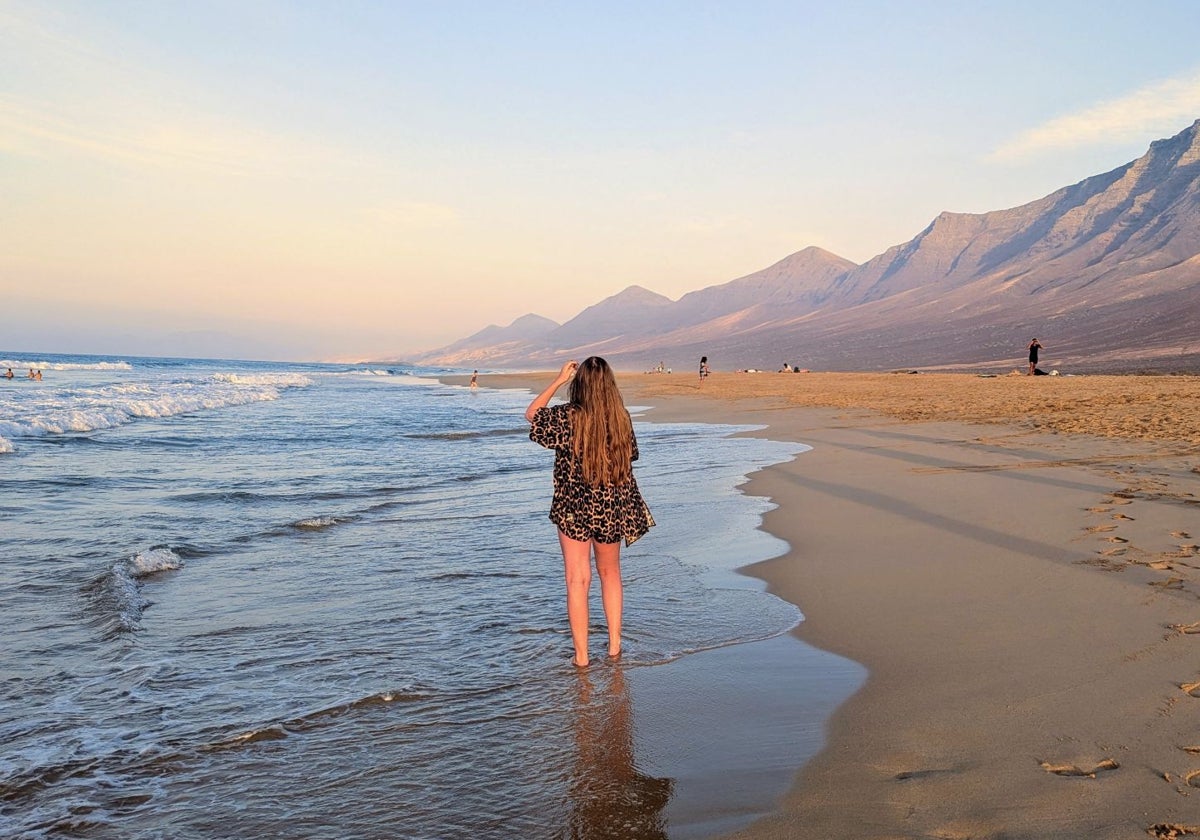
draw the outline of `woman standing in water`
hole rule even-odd
[[[553,382],[531,402],[524,415],[531,424],[530,439],[544,447],[555,450],[554,491],[549,518],[557,526],[566,579],[568,619],[574,647],[573,664],[580,667],[588,665],[588,597],[591,580],[591,558],[594,553],[609,636],[608,656],[615,658],[621,653],[621,624],[623,597],[620,567],[620,543],[632,544],[655,524],[632,473],[632,462],[639,456],[630,416],[625,408],[611,368],[604,359],[593,355],[580,364],[572,360],[565,363]],[[568,403],[547,407],[554,393],[573,377]]]

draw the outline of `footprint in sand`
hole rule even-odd
[[[1116,547],[1107,549],[1097,552],[1099,554],[1104,557],[1108,557],[1119,556],[1127,553],[1128,549],[1127,547]]]
[[[1115,520],[1135,521],[1133,517],[1128,516],[1121,513],[1113,514],[1111,518]]]
[[[1200,788],[1200,770],[1192,770],[1184,776],[1184,781],[1187,786]]]
[[[1175,577],[1171,577],[1162,581],[1152,581],[1147,585],[1159,587],[1165,589],[1183,589],[1184,578]]]
[[[1179,688],[1190,696],[1195,697],[1200,697],[1200,682],[1193,682],[1189,683],[1180,684]]]
[[[1074,562],[1081,565],[1089,565],[1106,571],[1119,572],[1124,571],[1125,567],[1125,563],[1117,562],[1109,558],[1100,557],[1095,558],[1081,559]]]
[[[948,768],[933,768],[910,771],[904,771],[896,774],[894,778],[899,781],[918,780],[934,776],[948,774],[953,774],[955,770]]]
[[[1170,536],[1180,539],[1191,539],[1191,534],[1185,531],[1179,530],[1170,532]]]
[[[1162,552],[1161,556],[1167,558],[1178,559],[1189,558],[1195,556],[1200,551],[1200,547],[1193,544],[1180,544],[1178,551],[1168,552]]]
[[[1106,524],[1104,525],[1099,525],[1089,526],[1083,530],[1087,533],[1098,533],[1116,530],[1117,526]]]
[[[1082,768],[1075,764],[1059,763],[1053,763],[1041,760],[1040,765],[1046,772],[1062,776],[1069,776],[1095,778],[1098,773],[1117,769],[1121,766],[1113,759],[1106,758],[1089,769]]]
[[[1106,502],[1107,504],[1118,505],[1127,505],[1132,503],[1132,498],[1124,497],[1114,497]]]
[[[1176,840],[1182,837],[1200,835],[1200,826],[1169,823],[1160,823],[1152,826],[1147,829],[1147,834],[1159,840]]]
[[[1086,512],[1093,513],[1108,513],[1113,509],[1110,507],[1097,506],[1095,507],[1090,507],[1085,509]]]
[[[1103,539],[1108,542],[1119,543],[1128,543],[1127,539],[1117,536],[1110,536]]]

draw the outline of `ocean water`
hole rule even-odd
[[[749,471],[799,455],[804,446],[733,436],[735,427],[636,421],[642,456],[636,474],[660,526],[622,554],[626,586],[624,655],[619,666],[603,661],[603,616],[594,592],[592,621],[597,664],[582,674],[569,665],[561,561],[548,512],[552,454],[529,442],[522,414],[530,394],[441,385],[438,370],[190,360],[48,356],[6,352],[0,368],[43,369],[43,381],[0,380],[0,610],[5,619],[0,672],[0,837],[170,838],[265,837],[696,837],[741,807],[734,801],[713,819],[697,816],[722,770],[672,773],[671,749],[688,749],[686,722],[665,739],[639,701],[639,686],[670,685],[670,668],[786,634],[803,616],[733,570],[783,550],[755,527],[768,503],[736,490]],[[835,700],[854,690],[862,674],[833,662],[825,672]],[[797,710],[814,752],[828,707]]]

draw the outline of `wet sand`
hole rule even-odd
[[[715,374],[701,387],[693,375],[620,375],[628,404],[652,405],[651,420],[763,424],[763,436],[803,441],[815,448],[792,462],[759,471],[745,489],[776,501],[763,526],[791,545],[788,554],[748,569],[806,614],[796,636],[868,667],[868,683],[833,715],[826,748],[804,766],[775,812],[731,836],[741,838],[1117,838],[1200,834],[1200,415],[1200,377],[979,377],[949,374],[762,374]],[[481,377],[481,383],[501,387],[539,387],[549,376]]]

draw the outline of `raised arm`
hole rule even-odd
[[[553,382],[532,401],[526,410],[525,415],[526,420],[532,423],[536,412],[547,405],[557,389],[570,380],[579,364],[574,360],[570,360],[563,365]]]

